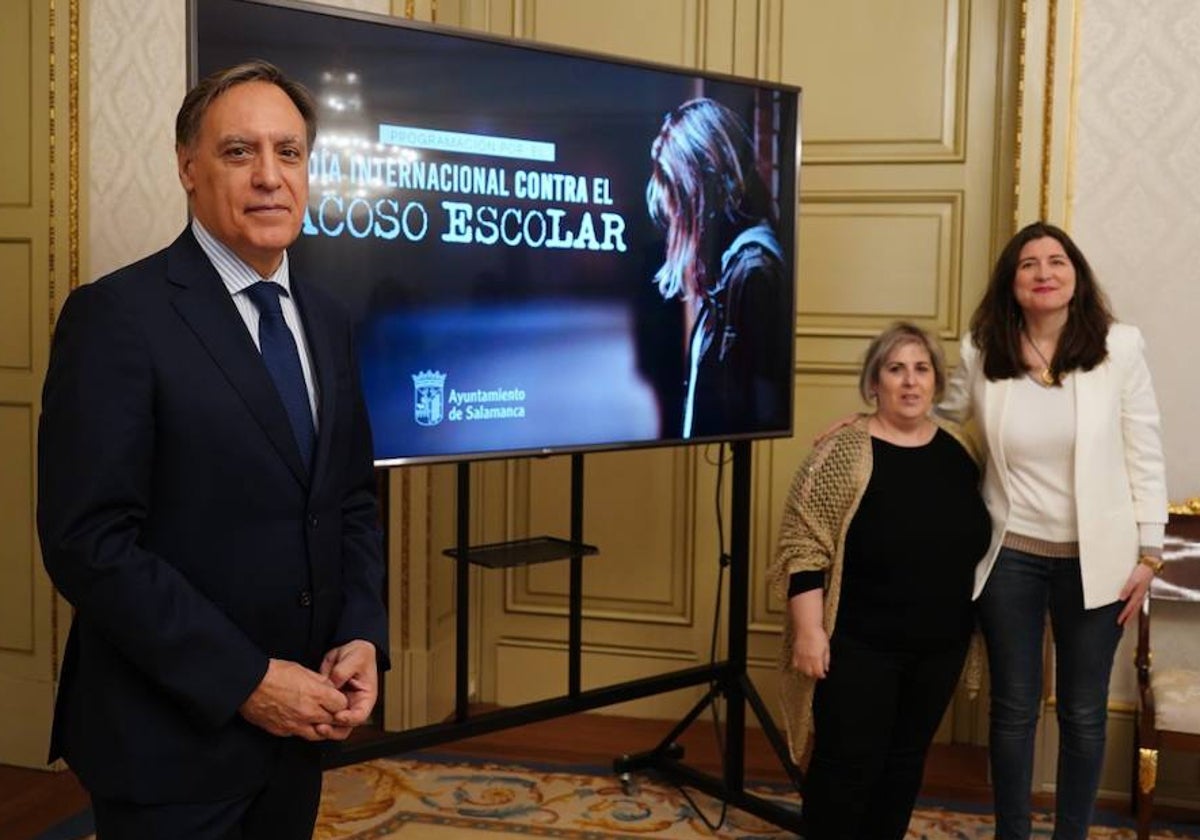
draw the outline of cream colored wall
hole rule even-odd
[[[82,279],[87,282],[165,246],[177,236],[186,221],[186,201],[176,175],[174,148],[174,115],[187,87],[185,3],[135,0],[92,0],[87,4],[86,127],[86,184],[84,192],[84,217],[88,222],[86,242],[87,259]]]
[[[1148,358],[1162,412],[1169,492],[1173,501],[1200,495],[1200,448],[1195,442],[1200,415],[1194,360],[1200,313],[1200,240],[1195,223],[1200,216],[1200,81],[1194,71],[1200,59],[1200,6],[1190,0],[1164,0],[1136,5],[1118,0],[1086,0],[1079,9],[1076,37],[1077,47],[1070,136],[1062,151],[1070,171],[1066,211],[1068,225],[1109,294],[1118,319],[1140,326],[1146,338]],[[1136,682],[1133,666],[1134,632],[1127,632],[1118,653],[1112,688],[1113,751],[1127,755],[1131,745]],[[1195,805],[1200,799],[1200,760],[1166,752],[1160,758],[1158,799]],[[1123,791],[1126,774],[1109,770],[1110,787]]]
[[[1113,0],[1085,0],[1080,16],[1078,74],[1072,155],[1073,187],[1069,210],[1071,228],[1109,294],[1119,319],[1139,326],[1146,336],[1148,357],[1163,415],[1169,490],[1173,501],[1200,495],[1200,406],[1195,369],[1196,329],[1200,322],[1200,259],[1200,90],[1200,5],[1190,0],[1161,0],[1142,4]]]

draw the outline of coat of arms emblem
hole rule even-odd
[[[439,371],[428,370],[412,375],[414,387],[414,419],[417,424],[424,426],[436,426],[444,419],[444,394],[443,390],[446,374]]]

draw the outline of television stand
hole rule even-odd
[[[470,504],[470,463],[458,464],[456,546],[444,552],[456,561],[456,709],[450,721],[393,733],[363,745],[345,745],[330,761],[335,766],[355,763],[601,707],[698,686],[709,687],[705,695],[659,745],[648,751],[614,759],[614,770],[627,784],[635,771],[649,770],[676,784],[689,786],[788,830],[799,832],[799,812],[746,791],[744,774],[746,707],[749,703],[780,762],[798,787],[801,773],[791,762],[786,744],[747,675],[751,443],[745,440],[732,442],[733,464],[731,523],[729,612],[726,660],[585,691],[581,689],[582,619],[582,558],[598,551],[582,541],[583,505],[583,454],[571,454],[570,538],[566,540],[548,537],[476,546],[469,544]],[[564,695],[473,715],[468,714],[469,618],[469,570],[472,563],[492,568],[503,568],[560,559],[569,560],[568,655],[567,691]],[[719,697],[727,703],[722,777],[710,776],[685,765],[677,738]]]

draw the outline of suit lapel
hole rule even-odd
[[[1080,457],[1080,452],[1091,452],[1091,441],[1102,434],[1100,420],[1105,416],[1102,408],[1109,390],[1108,381],[1111,359],[1107,359],[1090,371],[1079,370],[1074,373],[1076,429],[1075,438],[1075,478],[1078,498],[1086,487],[1087,476],[1092,466],[1086,457]]]
[[[189,229],[174,242],[168,253],[168,280],[178,288],[171,303],[199,339],[232,386],[240,396],[276,450],[302,485],[308,485],[308,480],[288,418],[269,374],[224,284]]]
[[[1006,404],[1011,380],[1003,379],[991,381],[981,375],[984,390],[985,422],[987,444],[1001,476],[1004,476],[1004,485],[1007,493],[1007,470],[1004,449],[1001,445],[1002,435],[1002,425],[1004,421]]]
[[[336,407],[336,358],[331,336],[326,321],[293,273],[290,282],[303,325],[312,363],[318,399],[317,441],[312,470],[312,486],[316,488],[327,469]]]

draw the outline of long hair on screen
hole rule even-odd
[[[769,192],[758,170],[754,146],[742,120],[728,108],[711,98],[698,98],[686,101],[668,113],[650,150],[653,168],[645,193],[651,218],[666,234],[666,257],[654,280],[665,299],[680,296],[688,300],[701,296],[719,280],[719,252],[738,231],[762,220],[775,221]]]

